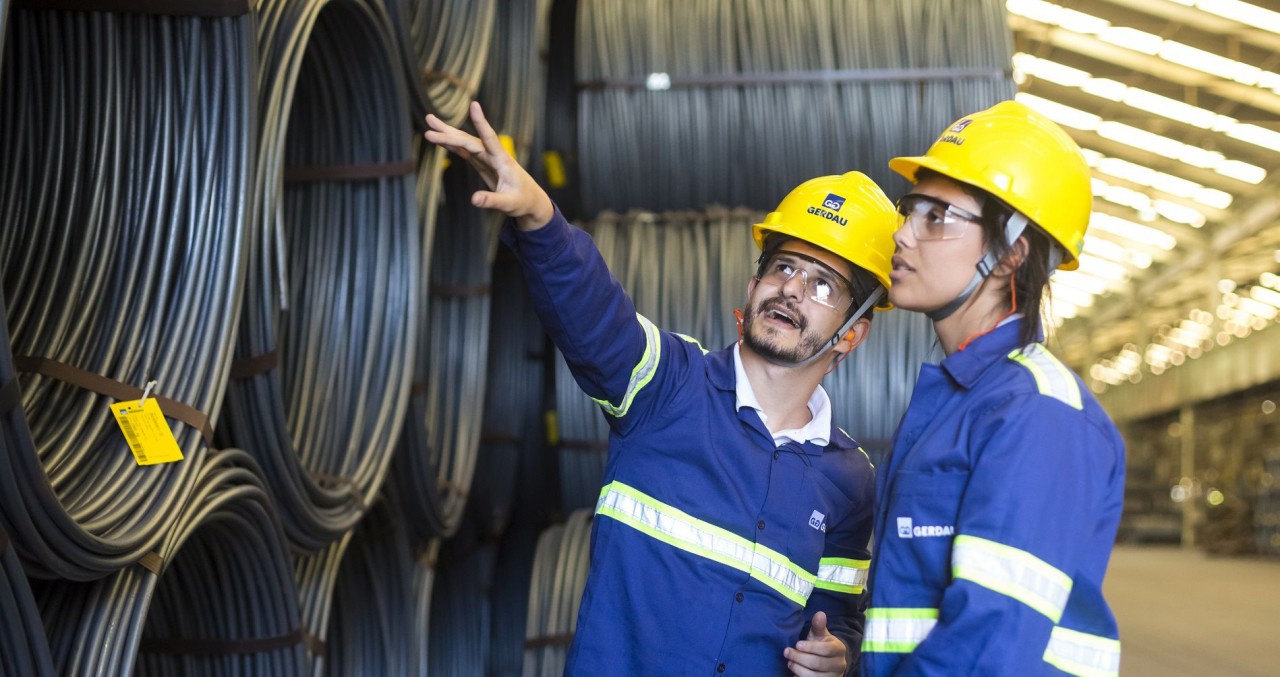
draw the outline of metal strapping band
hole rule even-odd
[[[3,415],[21,407],[21,389],[16,376],[0,387],[0,415]]]
[[[922,82],[942,80],[948,81],[965,79],[996,80],[1009,77],[1009,70],[1000,68],[908,68],[904,69],[866,69],[764,72],[756,73],[731,73],[692,75],[669,74],[669,88],[692,87],[731,87],[765,85],[858,83],[889,82]],[[592,90],[616,88],[637,89],[647,89],[649,85],[648,76],[581,81],[575,84],[579,90]]]
[[[417,173],[417,160],[406,160],[393,162],[356,164],[343,164],[289,167],[284,170],[284,181],[292,183],[307,182],[367,180],[399,176]]]
[[[606,440],[589,440],[565,438],[561,438],[559,446],[563,449],[567,450],[590,453],[607,452],[609,448],[609,442]]]
[[[572,643],[574,637],[574,633],[566,633],[564,634],[551,635],[527,639],[524,644],[525,649],[536,649],[557,646],[566,646]]]
[[[443,81],[469,93],[473,92],[471,85],[463,79],[451,74],[424,68],[423,76],[428,82]]]
[[[211,656],[264,653],[293,647],[302,643],[307,636],[302,629],[298,628],[284,635],[272,637],[233,639],[205,638],[142,638],[138,651],[156,654],[198,655]]]
[[[244,358],[234,359],[231,365],[229,376],[230,380],[244,380],[262,374],[267,373],[276,368],[278,364],[278,351],[274,349],[266,353],[260,355]]]
[[[421,380],[416,380],[411,383],[410,394],[413,395],[421,395],[427,393],[427,386],[425,381]]]
[[[86,390],[121,401],[139,399],[143,393],[142,389],[52,359],[32,356],[16,356],[14,360],[15,369],[21,372],[43,375]],[[213,449],[213,433],[206,414],[186,404],[161,396],[153,395],[165,416],[181,422],[199,431],[208,447]]]
[[[346,487],[349,493],[356,502],[359,508],[363,510],[368,507],[357,484],[350,479],[339,476],[308,470],[307,475],[317,482],[324,482]]]
[[[140,566],[154,574],[159,575],[164,567],[164,562],[162,558],[158,553],[152,552],[148,552],[139,559],[136,563]]]
[[[491,290],[491,285],[487,284],[476,285],[469,287],[458,285],[443,285],[431,284],[429,291],[431,296],[438,298],[470,298],[487,296]]]
[[[251,4],[249,0],[96,0],[90,3],[83,0],[18,0],[15,4],[16,8],[29,10],[86,11],[174,16],[223,17],[233,17],[242,16],[250,12]]]

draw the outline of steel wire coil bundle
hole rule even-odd
[[[485,72],[494,22],[499,13],[497,0],[385,0],[391,27],[397,31],[400,44],[400,60],[413,94],[412,113],[419,124],[427,113],[433,113],[450,124],[457,125],[465,119],[470,101],[475,98],[481,79]]]
[[[0,619],[5,620],[0,625],[0,676],[24,677],[28,676],[49,677],[55,674],[43,626],[35,600],[17,554],[4,531],[0,529]],[[4,8],[0,6],[0,17]]]
[[[420,569],[434,567],[433,549],[428,547],[422,557],[415,557],[393,493],[385,493],[357,529],[338,574],[326,646],[329,672],[339,675],[427,675],[421,655],[428,636],[427,627],[418,624],[419,594],[430,596],[432,588],[417,585]]]
[[[461,522],[473,479],[479,443],[488,354],[492,266],[497,240],[494,218],[470,205],[470,196],[478,187],[478,179],[463,166],[455,166],[443,174],[445,202],[441,205],[430,272],[430,297],[418,349],[418,377],[421,391],[415,398],[398,454],[396,476],[405,510],[418,543],[455,534]]]
[[[584,211],[590,216],[604,209],[701,209],[714,203],[769,209],[792,187],[811,177],[861,169],[883,184],[903,185],[885,167],[890,156],[923,151],[939,128],[964,113],[982,109],[1015,92],[1007,70],[1012,50],[1003,1],[913,0],[895,3],[849,0],[790,3],[755,0],[728,3],[717,0],[585,0],[579,4],[577,68],[580,86],[578,126]]]
[[[304,627],[312,629],[313,636],[310,645],[308,674],[317,677],[327,674],[327,640],[338,572],[355,533],[354,529],[346,532],[320,551],[295,559],[294,578],[296,583]]]
[[[0,520],[31,575],[81,580],[97,578],[135,562],[159,543],[205,461],[207,441],[200,438],[217,419],[240,310],[248,241],[257,234],[256,220],[244,208],[252,191],[255,102],[253,21],[251,16],[208,18],[19,10],[10,17],[0,89],[0,258],[10,337],[0,351],[0,386],[17,388],[15,368],[21,375],[21,407],[0,425]],[[107,406],[111,401],[137,398],[152,379],[172,424],[184,462],[139,468]]]
[[[304,669],[303,637],[288,545],[255,461],[241,450],[225,450],[212,454],[197,479],[189,502],[181,509],[157,551],[136,565],[94,582],[42,581],[38,588],[41,611],[49,631],[57,673],[65,675],[297,675]]]
[[[299,550],[315,551],[354,527],[383,481],[407,409],[417,322],[420,241],[414,218],[410,123],[403,80],[394,68],[396,43],[387,33],[375,0],[290,1],[269,0],[260,6],[263,102],[258,211],[273,225],[258,243],[237,350],[239,372],[228,391],[226,437],[260,459],[291,541]]]
[[[527,677],[552,677],[563,674],[568,653],[568,647],[576,628],[577,615],[588,572],[589,541],[592,510],[579,510],[570,514],[564,525],[555,525],[547,529],[538,540],[529,592],[529,602],[526,626],[526,645],[523,674]]]
[[[492,617],[490,646],[487,675],[491,677],[520,677],[523,669],[525,642],[525,627],[528,610],[532,569],[539,537],[534,521],[516,518],[502,538],[496,558],[491,594]],[[528,479],[522,474],[522,482]]]
[[[459,538],[443,543],[431,603],[431,632],[429,638],[429,675],[474,676],[480,677],[490,673],[487,664],[489,657],[492,620],[492,590],[497,549],[496,543],[479,543],[471,539]]]

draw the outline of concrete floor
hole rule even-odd
[[[1245,677],[1280,676],[1280,561],[1255,557],[1210,557],[1200,552],[1167,546],[1119,545],[1114,552],[1103,590],[1119,621],[1122,646],[1121,677]]]

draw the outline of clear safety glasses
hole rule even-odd
[[[905,225],[909,225],[913,235],[917,241],[958,239],[962,237],[968,224],[981,224],[981,217],[946,202],[930,196],[912,193],[905,195],[897,201],[897,211],[904,216]]]
[[[802,291],[810,300],[839,312],[847,310],[852,300],[851,285],[848,281],[822,262],[802,254],[785,250],[780,250],[772,254],[761,268],[758,276],[761,281],[781,288],[793,278],[798,277],[802,285]]]

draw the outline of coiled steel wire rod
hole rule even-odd
[[[55,674],[43,625],[27,579],[16,552],[8,540],[7,534],[0,530],[0,619],[4,619],[0,626],[0,676],[25,677],[51,677]]]
[[[583,203],[588,216],[605,209],[702,209],[714,203],[769,209],[788,189],[811,177],[861,169],[878,181],[894,183],[886,166],[889,157],[927,147],[934,131],[961,114],[1010,97],[1015,89],[1007,72],[1011,49],[1003,2],[996,0],[934,2],[927,0],[881,3],[870,0],[826,0],[784,4],[769,0],[583,0],[579,5],[577,67],[580,86],[578,120]]]
[[[495,543],[477,543],[468,538],[444,542],[436,575],[431,608],[431,627],[429,655],[429,673],[433,675],[489,675],[488,664],[492,629],[492,594],[497,547]]]
[[[418,624],[419,594],[431,597],[432,587],[418,587],[419,569],[433,569],[433,549],[427,548],[422,556],[415,557],[394,493],[385,493],[357,529],[350,547],[341,564],[335,585],[334,600],[326,643],[326,662],[332,675],[428,675],[418,655],[428,643],[427,627]]]
[[[157,551],[142,562],[95,582],[41,581],[38,590],[41,609],[50,635],[56,669],[62,675],[299,675],[305,666],[302,628],[288,545],[255,461],[244,452],[232,449],[213,453],[197,479],[190,500],[183,506]]]
[[[334,593],[339,569],[355,533],[355,529],[351,529],[317,553],[296,558],[293,576],[297,586],[304,627],[312,629],[313,637],[309,639],[308,668],[307,673],[315,677],[323,677],[327,672],[327,641],[334,598]]]
[[[387,33],[375,0],[266,0],[260,4],[263,101],[257,210],[271,226],[256,247],[236,355],[243,370],[228,389],[225,434],[231,444],[250,450],[262,465],[292,543],[302,551],[316,551],[353,528],[384,479],[407,408],[417,324],[420,243],[412,199],[414,164],[410,157],[412,133],[403,80],[394,66],[396,41]]]
[[[578,510],[569,515],[565,523],[548,528],[538,540],[529,592],[529,602],[526,629],[526,645],[523,674],[527,677],[551,677],[563,674],[570,642],[576,629],[577,614],[588,572],[589,544],[592,510]]]
[[[412,92],[412,114],[417,123],[425,129],[424,116],[431,112],[450,124],[457,125],[466,117],[468,105],[476,96],[481,79],[485,72],[494,22],[499,13],[497,0],[386,0],[387,14],[401,44],[400,59]]]
[[[9,17],[0,92],[0,259],[10,338],[0,350],[0,386],[21,381],[21,407],[0,426],[0,521],[32,576],[89,580],[127,566],[155,548],[190,491],[207,451],[200,432],[218,419],[241,302],[248,241],[258,233],[254,216],[245,209],[252,191],[256,98],[252,16],[199,18],[22,10]],[[139,468],[107,406],[113,400],[135,398],[150,379],[158,383],[153,393],[190,408],[182,423],[171,422],[185,461]]]

